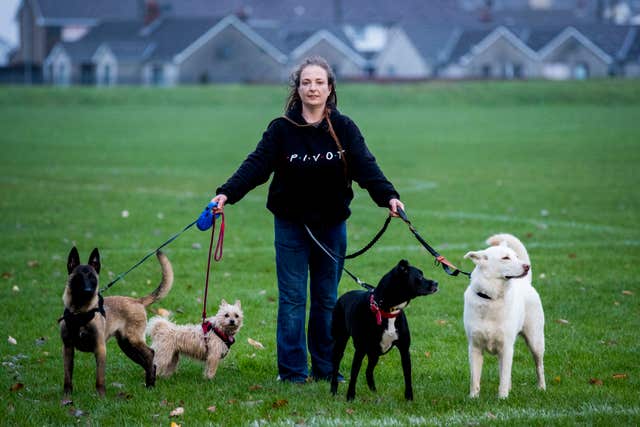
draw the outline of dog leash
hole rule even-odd
[[[104,292],[125,276],[130,272],[139,266],[143,263],[150,257],[156,253],[161,249],[167,245],[172,242],[178,237],[198,222],[198,219],[188,225],[181,231],[175,234],[162,244],[156,249],[150,252],[146,255],[139,261],[125,272],[120,274],[103,288],[98,292],[100,293]]]
[[[339,264],[338,258],[347,259],[347,256],[343,257],[334,253],[317,239],[308,226],[304,224],[305,229],[311,238],[321,250],[323,250],[327,256],[329,256],[338,266]],[[363,281],[349,271],[343,264],[341,269],[346,273],[359,285],[368,291],[372,291],[375,287]],[[366,250],[357,251],[363,253],[370,248],[366,248]],[[373,245],[374,241],[369,247]],[[380,236],[375,236],[378,238]],[[379,233],[380,235],[383,233]]]
[[[204,231],[213,225],[214,217],[212,210],[218,204],[214,202],[210,202],[205,208],[199,217],[199,218],[189,224],[180,231],[171,237],[157,248],[146,255],[139,261],[125,272],[120,274],[99,291],[100,294],[107,290],[126,275],[146,261],[147,259],[172,242],[182,234],[195,225],[201,230]],[[222,255],[222,247],[220,247],[220,258]],[[215,215],[216,217],[220,215]]]
[[[213,329],[213,325],[205,319],[208,317],[206,312],[208,291],[212,256],[215,262],[222,260],[223,250],[223,244],[225,227],[224,212],[219,212],[221,213],[212,216],[212,227],[211,236],[208,254],[207,267],[203,302],[202,325],[203,334],[206,335],[209,330]],[[218,216],[221,217],[219,235],[216,245],[214,252],[213,247],[215,232],[215,220]],[[211,206],[211,213],[214,206]]]
[[[451,276],[457,276],[461,273],[470,277],[470,273],[460,270],[443,256],[441,255],[422,238],[410,221],[407,216],[404,210],[398,207],[398,214],[403,221],[407,224],[410,230],[416,238],[422,245],[435,259],[435,264],[440,264],[445,272],[446,273]]]

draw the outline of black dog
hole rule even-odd
[[[424,278],[421,270],[411,266],[406,260],[402,260],[381,279],[377,287],[371,291],[350,291],[339,298],[333,312],[332,333],[334,340],[333,361],[333,370],[331,384],[331,393],[336,395],[338,387],[338,374],[340,365],[349,337],[352,337],[355,350],[346,400],[353,400],[355,396],[357,379],[365,354],[368,358],[368,365],[366,371],[367,384],[372,391],[376,391],[373,372],[380,356],[385,354],[395,345],[400,351],[405,384],[405,397],[408,401],[413,399],[410,352],[410,333],[406,317],[402,310],[416,297],[435,293],[438,289],[437,282]]]

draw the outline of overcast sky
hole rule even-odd
[[[17,45],[18,41],[17,26],[14,20],[16,10],[21,0],[0,0],[0,37],[8,42],[12,45]]]

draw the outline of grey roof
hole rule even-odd
[[[243,14],[248,18],[273,19],[279,21],[317,23],[324,25],[328,23],[340,23],[345,22],[357,24],[370,23],[393,23],[402,20],[410,20],[428,22],[442,22],[443,18],[450,17],[461,12],[455,0],[404,0],[400,2],[385,0],[349,0],[320,2],[315,0],[161,0],[164,9],[169,13],[179,16],[221,16],[229,14]]]
[[[432,63],[440,63],[451,55],[451,50],[456,44],[458,38],[462,31],[460,27],[455,25],[424,25],[416,23],[407,23],[402,26],[408,37],[422,56],[428,61]]]
[[[152,41],[156,44],[156,48],[149,59],[161,61],[168,61],[188,47],[220,21],[219,18],[206,17],[204,18],[181,18],[172,17],[159,20],[154,28],[145,38]]]
[[[495,29],[480,29],[462,30],[447,59],[449,61],[457,61],[463,56],[470,52],[473,47],[479,43]]]
[[[139,17],[141,12],[140,2],[136,0],[22,0],[31,2],[38,17],[50,22],[53,21],[90,20],[103,19],[134,19]]]
[[[572,26],[575,28],[597,46],[613,58],[616,58],[622,54],[627,53],[621,51],[628,36],[630,31],[634,30],[634,27],[624,25],[596,24],[589,25],[580,25]]]
[[[60,44],[71,58],[75,62],[90,62],[92,57],[96,50],[102,43],[125,42],[135,41],[138,37],[138,33],[141,26],[141,21],[104,21],[91,29],[82,39],[72,42],[61,42]]]

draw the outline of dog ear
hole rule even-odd
[[[241,302],[240,300],[236,300],[234,304],[236,306],[239,308],[241,308]]]
[[[223,298],[221,301],[220,306],[223,306],[228,305],[227,301]]]
[[[93,267],[95,271],[99,274],[101,265],[100,262],[100,257],[99,252],[97,248],[94,248],[90,255],[89,259],[88,264]]]
[[[79,254],[77,248],[73,246],[68,256],[67,267],[69,275],[80,263],[80,261]]]
[[[471,251],[466,254],[465,253],[464,259],[470,259],[477,265],[488,259],[487,255],[482,251]]]
[[[407,272],[410,266],[408,261],[404,259],[403,259],[399,261],[398,266],[401,272]]]

